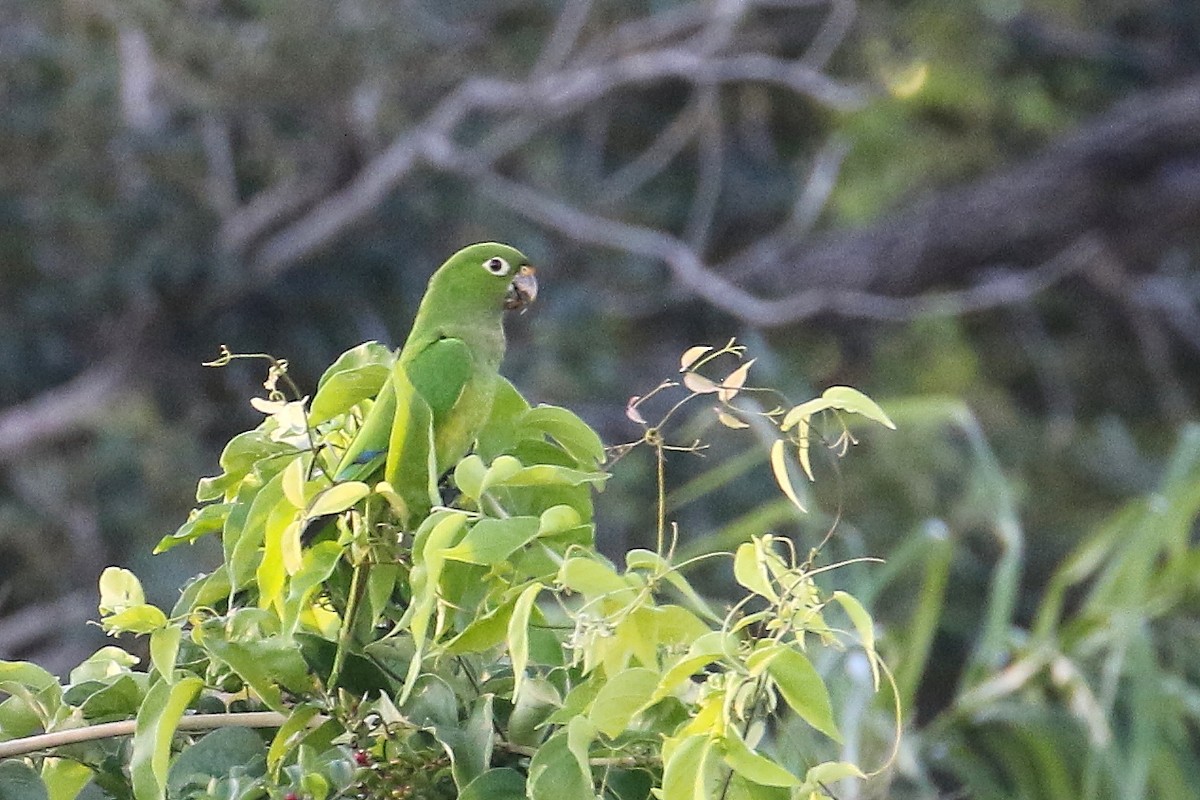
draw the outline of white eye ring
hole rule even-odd
[[[511,268],[508,262],[503,258],[499,256],[493,256],[483,262],[482,267],[490,273],[497,276],[504,276],[510,273]]]

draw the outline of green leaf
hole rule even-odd
[[[198,677],[188,676],[173,684],[157,681],[148,691],[137,716],[129,765],[135,800],[163,800],[165,789],[172,741],[180,718],[202,687],[204,682]]]
[[[716,768],[715,746],[713,740],[705,734],[695,734],[684,739],[670,749],[663,765],[662,800],[709,800],[716,796]]]
[[[605,458],[605,448],[598,434],[575,414],[563,408],[549,405],[540,405],[531,409],[519,418],[518,425],[520,431],[527,436],[529,432],[543,433],[549,435],[578,463],[589,468],[603,462]]]
[[[595,800],[596,795],[590,772],[582,772],[577,759],[571,751],[568,736],[568,731],[564,729],[557,732],[541,745],[531,759],[528,772],[528,800]]]
[[[315,496],[305,512],[305,517],[311,519],[327,515],[340,513],[351,508],[370,494],[371,488],[365,483],[357,481],[348,481],[336,484],[324,490]]]
[[[214,533],[219,533],[223,528],[234,503],[215,503],[192,511],[187,520],[176,532],[162,538],[156,545],[153,552],[156,554],[164,552],[179,544],[191,544],[204,536]]]
[[[755,652],[746,662],[754,674],[760,673],[764,666],[789,707],[807,723],[836,741],[840,741],[840,735],[833,717],[832,707],[827,688],[810,660],[798,651],[784,645],[774,645]]]
[[[333,372],[339,364],[335,363],[322,379],[317,392],[312,401],[309,414],[309,425],[315,426],[346,413],[359,403],[378,394],[391,372],[390,364],[383,363],[370,363]],[[390,351],[387,357],[392,358]]]
[[[130,672],[141,660],[137,657],[116,646],[106,646],[98,650],[70,671],[70,683],[76,684],[91,680],[103,681],[117,674]]]
[[[322,541],[304,551],[300,570],[293,576],[290,582],[281,617],[283,635],[288,636],[296,632],[300,616],[313,593],[329,578],[342,554],[342,548],[334,541]]]
[[[281,761],[297,744],[307,730],[310,721],[320,712],[315,706],[301,705],[293,708],[291,712],[276,733],[267,751],[266,762],[269,769],[274,770]]]
[[[232,537],[228,529],[224,540],[226,563],[230,576],[231,591],[236,591],[246,588],[253,578],[262,559],[261,550],[268,521],[273,512],[284,502],[281,474],[276,474],[255,494],[241,530]]]
[[[305,453],[291,459],[282,471],[282,488],[284,497],[293,508],[300,509],[304,508],[306,504],[306,489],[307,477],[311,460],[310,454]]]
[[[597,732],[596,728],[588,718],[581,716],[576,716],[569,721],[567,727],[567,737],[568,749],[575,758],[582,775],[591,775],[589,759],[590,744],[595,740]]]
[[[680,656],[664,674],[652,699],[658,700],[670,695],[679,684],[685,681],[702,668],[711,663],[727,658],[729,653],[737,653],[737,641],[723,631],[712,631],[697,638],[685,655]]]
[[[444,554],[466,523],[467,518],[463,513],[443,512],[429,516],[415,535],[413,548],[414,562],[409,577],[413,599],[400,624],[407,625],[412,635],[416,651],[405,680],[405,687],[401,702],[413,686],[420,671],[423,650],[425,646],[430,622],[438,601],[438,588],[446,559]]]
[[[831,598],[841,604],[855,628],[861,644],[867,655],[872,671],[874,688],[878,691],[880,680],[878,658],[875,648],[875,640],[874,623],[869,613],[855,597],[842,591],[834,591]]]
[[[483,483],[488,470],[481,458],[475,454],[470,454],[458,463],[454,471],[454,484],[466,497],[476,500],[483,494]]]
[[[57,690],[61,697],[61,689],[57,679],[43,668],[28,662],[0,661],[0,690],[16,696],[33,698],[47,690]]]
[[[446,651],[453,654],[460,654],[485,651],[504,641],[516,601],[516,597],[481,616],[476,617],[471,623],[445,645]]]
[[[734,576],[738,583],[747,589],[774,602],[778,602],[778,595],[772,587],[764,566],[760,558],[761,548],[757,541],[740,544],[736,552],[734,563]]]
[[[34,734],[41,731],[45,726],[41,718],[24,698],[17,696],[11,696],[0,703],[0,741],[6,741]]]
[[[793,788],[770,786],[750,781],[737,772],[732,772],[729,777],[728,782],[725,787],[723,800],[792,800],[792,798],[803,798],[803,800],[829,800],[823,792],[819,794],[804,794]]]
[[[515,745],[536,746],[544,737],[542,727],[552,715],[565,705],[556,687],[548,680],[533,676],[526,681],[508,719],[506,734],[507,740]],[[569,716],[578,716],[577,712]]]
[[[545,588],[541,583],[535,582],[526,588],[517,599],[508,626],[508,639],[514,682],[512,693],[514,698],[518,698],[523,683],[526,678],[525,672],[529,655],[529,625],[532,612],[537,595]]]
[[[49,800],[48,790],[36,771],[21,761],[11,759],[0,762],[0,800]]]
[[[185,789],[189,783],[208,784],[210,780],[228,776],[236,769],[244,777],[253,778],[266,774],[266,751],[261,736],[252,729],[241,727],[228,727],[215,730],[205,735],[193,744],[180,752],[167,773],[166,786],[169,797],[183,797]]]
[[[174,669],[183,631],[180,627],[172,626],[165,626],[151,633],[149,649],[152,664],[162,678],[168,682],[174,682]]]
[[[106,633],[112,634],[119,633],[148,634],[162,628],[167,625],[168,619],[163,611],[155,606],[148,604],[143,604],[128,607],[117,613],[102,617],[101,624]]]
[[[890,429],[895,429],[895,425],[885,412],[872,400],[860,391],[847,386],[834,386],[829,388],[822,394],[822,398],[828,401],[832,407],[851,413],[857,414],[879,423]]]
[[[618,600],[629,602],[636,596],[636,592],[629,583],[616,573],[611,567],[592,556],[580,556],[567,559],[561,567],[557,579],[562,585],[589,598],[608,595]]]
[[[558,504],[547,509],[540,514],[537,536],[542,537],[553,536],[578,527],[583,521],[578,511],[570,505]]]
[[[42,763],[41,778],[48,792],[49,800],[74,800],[85,786],[92,780],[93,774],[92,770],[84,764],[64,758],[47,757]],[[0,786],[5,785],[2,775],[0,777]],[[0,797],[9,797],[0,792]]]
[[[868,778],[857,765],[847,762],[832,761],[820,763],[812,767],[807,771],[804,782],[799,791],[802,797],[805,792],[825,791],[820,787],[830,785],[847,778],[853,777],[864,780]]]
[[[552,485],[571,486],[579,486],[587,484],[601,487],[611,476],[606,473],[580,470],[549,464],[535,464],[521,469],[502,480],[494,481],[489,485],[514,487],[527,486],[548,486]]]
[[[504,483],[514,475],[521,471],[523,466],[520,460],[510,455],[500,455],[488,467],[481,480],[478,491],[480,496],[490,488],[495,485]]]
[[[630,721],[651,699],[658,685],[660,674],[653,670],[635,667],[618,673],[604,683],[596,697],[588,716],[599,731],[610,737],[616,737],[626,729]]]
[[[504,519],[483,519],[476,522],[458,544],[444,552],[444,558],[487,566],[503,562],[514,552],[538,536],[540,531],[540,520],[536,517],[521,516]]]
[[[493,695],[487,694],[476,699],[470,715],[462,727],[457,729],[457,735],[450,744],[452,760],[452,771],[456,785],[465,787],[486,771],[492,758],[495,736],[495,720],[493,710]]]
[[[626,553],[626,565],[629,570],[644,569],[664,579],[692,605],[693,610],[713,622],[720,624],[724,621],[710,609],[708,604],[691,585],[684,576],[659,554],[643,549],[633,549]]]
[[[100,595],[99,608],[101,614],[112,614],[130,607],[143,605],[145,601],[144,592],[139,580],[130,570],[111,566],[104,569],[99,579],[99,591]]]
[[[459,793],[458,800],[526,800],[525,779],[517,770],[506,768],[492,768],[477,777]]]
[[[226,664],[273,710],[283,713],[289,712],[280,692],[281,686],[296,694],[302,694],[312,690],[312,679],[297,642],[282,636],[268,636],[243,642],[226,640],[222,627],[205,625],[194,630],[196,640],[213,658]]]
[[[458,701],[453,689],[440,677],[430,674],[423,674],[415,681],[409,696],[402,705],[401,711],[413,724],[423,728],[452,728],[458,724]]]
[[[301,567],[299,538],[301,529],[298,516],[300,512],[288,502],[279,502],[266,519],[263,529],[263,546],[261,558],[256,571],[259,593],[259,605],[263,608],[270,608],[282,594],[288,576]]]
[[[318,393],[332,378],[341,373],[375,365],[389,367],[396,361],[396,353],[390,348],[376,341],[367,341],[343,352],[323,374],[317,383]]]
[[[500,376],[488,421],[479,433],[477,450],[485,462],[511,450],[516,440],[516,420],[529,409],[529,405],[507,379]]]
[[[200,480],[197,491],[197,502],[206,502],[224,497],[232,489],[236,491],[237,485],[261,462],[288,454],[293,455],[299,452],[292,445],[273,441],[268,432],[262,429],[256,429],[235,436],[226,446],[220,457],[219,463],[223,471],[223,475]]]
[[[145,679],[139,674],[136,679],[132,674],[125,674],[118,677],[108,685],[92,694],[80,704],[80,714],[87,721],[107,721],[111,719],[131,717],[135,715],[143,698],[142,684]]]
[[[750,749],[737,732],[735,728],[731,726],[727,735],[721,740],[726,764],[737,773],[755,783],[769,786],[788,787],[800,785],[801,780],[778,763]]]

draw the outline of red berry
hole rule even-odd
[[[359,767],[367,767],[371,762],[370,754],[362,750],[355,751],[354,758]]]
[[[286,794],[284,800],[299,800],[299,796],[293,792]]]

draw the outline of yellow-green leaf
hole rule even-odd
[[[318,710],[315,706],[301,705],[294,708],[281,726],[272,740],[267,755],[267,764],[270,769],[275,769],[283,757],[292,750],[294,746],[307,729],[310,721],[317,715]]]
[[[507,455],[502,455],[493,460],[482,480],[479,490],[480,495],[492,486],[506,482],[515,475],[522,471],[523,465],[517,458]]]
[[[144,592],[138,578],[129,570],[111,566],[104,569],[99,580],[99,591],[100,595],[99,610],[101,614],[115,613],[132,606],[140,605],[145,602]]]
[[[282,488],[284,496],[294,507],[302,509],[305,505],[305,489],[307,477],[307,459],[303,457],[296,457],[289,462],[282,472]]]
[[[778,596],[771,585],[759,557],[760,549],[753,543],[747,542],[740,545],[736,551],[734,565],[734,576],[738,583],[749,590],[774,602],[778,601]]]
[[[316,496],[306,511],[306,517],[313,518],[340,513],[349,509],[366,497],[371,491],[370,487],[365,483],[358,481],[348,481],[336,484],[323,491]]]
[[[534,602],[537,596],[545,587],[540,583],[536,582],[526,588],[517,599],[508,626],[508,638],[514,682],[513,691],[514,703],[526,678],[525,674],[529,653],[529,625]]]
[[[836,741],[840,741],[840,735],[833,717],[832,706],[826,685],[809,659],[797,650],[781,646],[771,656],[767,663],[767,670],[789,707],[807,723]]]
[[[152,664],[162,678],[169,683],[174,681],[174,669],[183,629],[173,626],[164,626],[151,633],[149,649]]]
[[[851,777],[865,780],[866,776],[859,767],[852,763],[837,761],[831,761],[818,764],[810,768],[806,773],[805,779],[798,796],[805,796],[805,793],[823,791],[823,787]]]
[[[852,413],[858,414],[881,424],[890,429],[895,429],[895,425],[881,408],[872,400],[860,391],[847,386],[836,386],[828,388],[821,396],[830,402],[833,407]]]
[[[858,600],[853,596],[839,590],[832,593],[832,599],[840,603],[854,626],[862,646],[866,652],[872,671],[874,687],[878,691],[880,678],[875,647],[875,637],[873,621],[870,615]]]
[[[470,454],[459,462],[454,471],[454,483],[465,496],[474,499],[478,499],[482,493],[484,479],[488,470],[479,456],[475,454]]]
[[[736,727],[731,726],[728,733],[721,741],[724,751],[724,758],[728,766],[736,772],[754,783],[768,786],[789,787],[796,786],[802,783],[800,779],[778,763],[750,749],[738,734]]]
[[[795,491],[787,468],[784,440],[776,440],[772,446],[770,456],[770,461],[774,477],[778,485],[788,499],[801,511],[807,510]]]
[[[630,721],[649,701],[658,685],[659,675],[656,671],[647,668],[635,667],[618,673],[603,684],[593,703],[588,715],[590,719],[601,732],[610,737],[616,737],[626,729]]]
[[[190,675],[173,684],[158,682],[151,686],[144,699],[137,715],[129,767],[135,797],[139,800],[161,800],[164,795],[172,742],[179,721],[186,709],[203,685],[203,680]]]
[[[168,620],[164,612],[155,606],[145,603],[128,607],[117,613],[102,618],[101,623],[105,631],[110,634],[121,633],[146,634],[154,632],[167,624]]]
[[[662,800],[710,800],[714,797],[716,764],[714,740],[704,734],[696,734],[686,738],[670,749],[669,757],[664,753]]]

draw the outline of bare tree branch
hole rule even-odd
[[[477,181],[482,191],[509,209],[573,239],[661,260],[669,267],[675,280],[692,294],[737,317],[758,326],[770,327],[788,324],[823,313],[879,320],[905,320],[926,313],[961,314],[1027,301],[1066,276],[1080,270],[1101,253],[1102,245],[1093,237],[1083,237],[1035,270],[1027,271],[993,269],[991,277],[963,291],[932,293],[914,297],[894,297],[840,288],[814,288],[774,298],[758,297],[730,282],[703,262],[699,255],[683,241],[667,233],[590,214],[491,172],[482,174],[468,166],[462,166],[463,174]]]
[[[93,367],[62,386],[48,391],[20,405],[0,411],[0,463],[6,463],[19,457],[28,450],[43,443],[89,430],[101,423],[119,397],[128,372],[129,362],[126,356],[117,356]]]
[[[772,294],[797,285],[815,285],[910,295],[934,286],[970,281],[973,271],[995,263],[1038,264],[1053,256],[1053,248],[1093,231],[1102,231],[1124,259],[1142,272],[1155,266],[1146,260],[1200,218],[1200,101],[1200,78],[1171,89],[1135,96],[1051,145],[1039,156],[974,183],[935,194],[872,225],[853,231],[833,231],[795,245],[772,264],[772,280],[761,287]]]
[[[444,98],[420,124],[395,140],[385,151],[365,165],[348,185],[317,203],[310,211],[267,240],[252,259],[252,272],[260,279],[269,279],[319,249],[375,209],[389,193],[423,162],[438,162],[447,150],[453,150],[458,127],[468,116],[482,112],[508,117],[517,143],[537,131],[538,126],[529,122],[576,112],[618,89],[646,85],[669,79],[686,80],[702,88],[724,83],[750,81],[778,85],[832,107],[857,107],[865,97],[861,89],[839,83],[809,66],[755,51],[716,58],[681,46],[623,54],[603,63],[570,68],[518,83],[483,77],[469,78]],[[245,241],[261,230],[244,223],[238,241]]]

